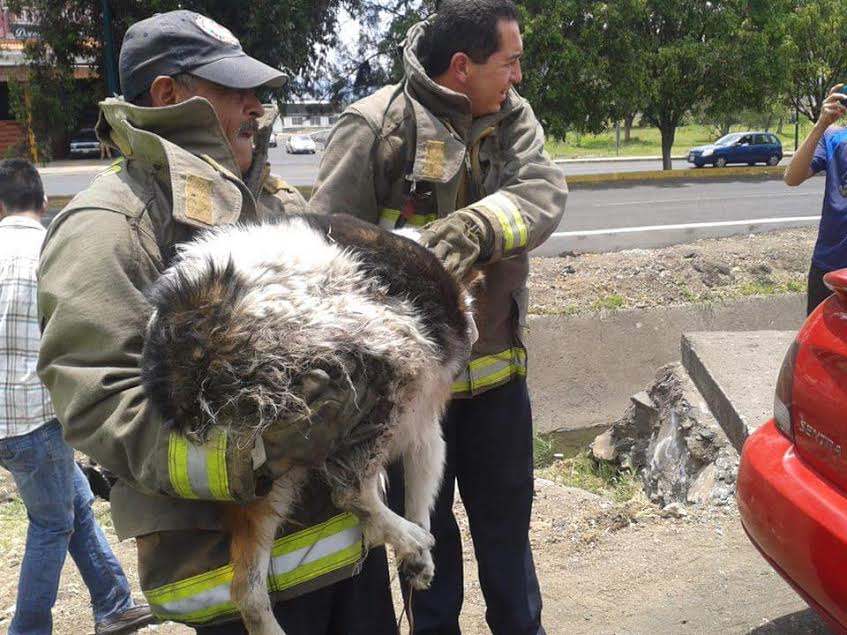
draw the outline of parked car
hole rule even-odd
[[[269,138],[269,147],[274,148],[278,146],[277,136],[275,132],[272,132]]]
[[[101,150],[100,141],[97,139],[94,128],[84,128],[71,135],[69,143],[69,156],[72,158],[92,157],[99,158]]]
[[[847,455],[847,291],[847,269],[827,274],[824,281],[835,293],[815,310],[802,327],[786,356],[779,374],[774,403],[774,417],[749,436],[744,445],[737,480],[737,496],[742,524],[749,538],[769,563],[837,633],[847,634]]]
[[[783,158],[783,154],[781,142],[775,134],[763,132],[742,132],[728,134],[709,145],[696,147],[689,150],[687,160],[698,168],[708,164],[721,168],[729,164],[743,164],[754,165],[758,163],[765,163],[771,166],[777,165]]]
[[[314,140],[310,137],[306,135],[291,135],[286,143],[285,148],[287,153],[294,154],[306,153],[313,154],[315,153],[317,149]]]

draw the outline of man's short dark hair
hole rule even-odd
[[[519,21],[519,13],[514,3],[510,0],[446,0],[440,7],[429,25],[420,45],[419,56],[429,77],[437,77],[446,71],[454,55],[459,52],[465,53],[476,63],[481,64],[486,62],[490,56],[498,50],[500,43],[498,24],[500,20]]]
[[[43,185],[39,173],[31,163],[22,159],[10,159],[0,162],[0,202],[5,208],[7,213],[17,213],[31,211],[38,211],[43,207],[44,195]]]

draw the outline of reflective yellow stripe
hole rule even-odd
[[[504,254],[527,245],[527,229],[519,209],[510,198],[499,192],[488,196],[473,205],[476,207],[481,207],[489,211],[497,220],[503,230]]]
[[[400,210],[389,208],[381,208],[379,212],[379,225],[385,229],[392,230],[396,228],[396,224],[401,215]],[[437,214],[433,213],[429,214],[414,214],[407,220],[406,224],[410,226],[421,227],[437,219]]]
[[[314,579],[341,568],[354,565],[361,560],[364,552],[360,522],[353,514],[346,513],[334,517],[323,523],[276,540],[272,548],[268,586],[269,592],[279,591]],[[228,614],[235,614],[237,610],[231,599],[230,591],[233,575],[232,565],[226,565],[209,572],[144,592],[153,611],[159,618],[188,623],[201,624]]]
[[[227,501],[233,500],[229,492],[226,458],[227,436],[225,430],[213,430],[208,441],[202,446],[191,443],[181,434],[174,432],[169,436],[168,464],[170,482],[176,494],[182,498]]]
[[[453,394],[473,393],[481,389],[495,385],[518,376],[527,376],[527,363],[526,352],[523,348],[517,347],[499,353],[474,359],[470,363],[453,384],[452,389]]]
[[[180,434],[174,432],[170,434],[169,443],[169,475],[172,487],[179,497],[189,499],[194,499],[198,498],[191,488],[188,473],[188,442],[186,438]]]

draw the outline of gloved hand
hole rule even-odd
[[[425,225],[420,235],[420,243],[430,249],[439,259],[447,270],[458,280],[462,280],[473,265],[479,260],[486,260],[490,255],[493,242],[493,233],[488,225],[487,221],[470,209],[463,209]]]
[[[310,414],[296,416],[286,421],[276,423],[265,430],[261,438],[266,460],[258,467],[257,474],[263,478],[274,480],[296,466],[319,466],[337,446],[338,442],[349,434],[351,430],[370,414],[378,399],[377,391],[373,389],[362,372],[351,372],[352,384],[345,378],[332,379],[324,370],[314,370],[302,375],[300,385],[300,395],[307,402]]]

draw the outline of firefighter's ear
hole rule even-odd
[[[456,52],[453,56],[448,67],[448,73],[452,76],[453,80],[463,86],[467,84],[470,74],[470,69],[471,61],[468,55],[462,52]]]
[[[153,81],[149,89],[152,107],[160,107],[174,105],[182,101],[179,94],[177,82],[172,77],[166,76],[158,76]]]

